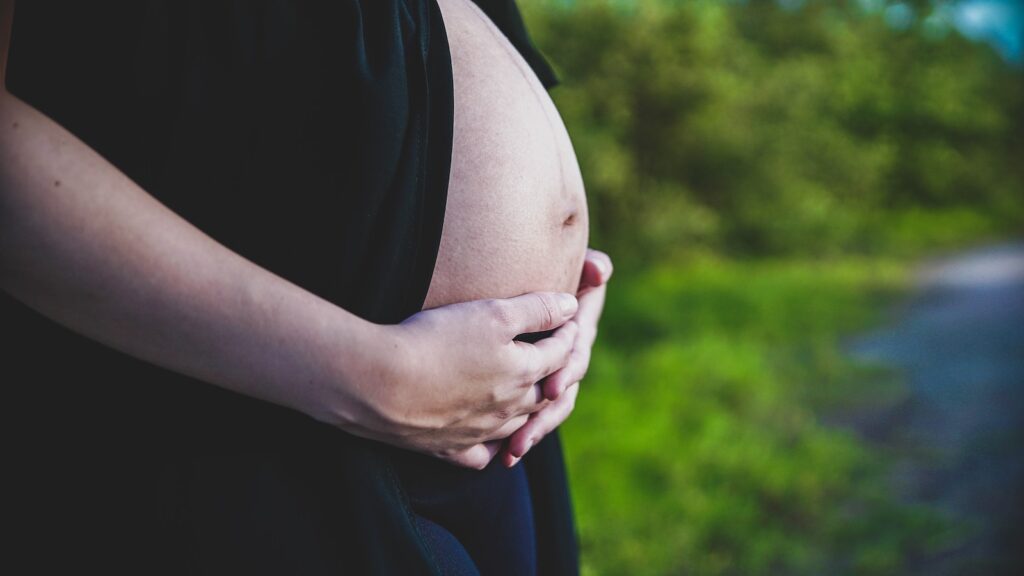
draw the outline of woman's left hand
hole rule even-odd
[[[544,396],[553,402],[531,415],[527,422],[509,437],[502,453],[503,463],[508,467],[514,466],[525,454],[545,436],[559,426],[573,410],[579,389],[579,383],[584,377],[588,368],[606,293],[606,284],[612,273],[613,267],[609,255],[588,248],[577,293],[578,309],[574,319],[579,327],[568,365],[548,376],[542,384]]]

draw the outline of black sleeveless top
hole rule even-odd
[[[35,0],[17,3],[8,68],[8,89],[77,135],[176,213],[242,256],[370,321],[395,323],[420,310],[432,275],[443,221],[451,152],[453,100],[450,56],[440,13],[433,0],[235,1],[121,1],[97,3]],[[394,448],[345,434],[298,413],[212,386],[128,357],[60,327],[5,296],[0,296],[9,437],[5,523],[16,533],[7,562],[28,561],[41,573],[94,566],[107,573],[316,574],[436,574],[438,567],[412,522],[406,499],[390,465]],[[537,520],[540,573],[576,573],[576,544],[558,437],[552,434],[525,458]],[[474,0],[509,38],[549,89],[558,79],[530,41],[514,0]]]

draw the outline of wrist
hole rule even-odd
[[[379,439],[389,436],[395,421],[394,399],[405,363],[405,351],[397,326],[381,325],[370,322],[346,312],[343,317],[325,326],[327,348],[324,355],[328,360],[327,377],[309,413],[315,418],[358,436]]]

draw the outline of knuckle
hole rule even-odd
[[[517,415],[511,408],[505,407],[497,410],[494,414],[497,420],[502,424],[508,421],[517,416]]]
[[[553,418],[548,430],[553,430],[566,421],[573,410],[573,407],[571,401],[567,401]]]
[[[518,431],[528,424],[530,418],[529,414],[523,414],[520,415],[516,421],[515,426],[515,431],[512,432]]]
[[[538,295],[538,297],[540,318],[546,326],[550,326],[554,324],[556,320],[559,316],[557,303],[554,300],[554,296],[547,294]]]
[[[513,327],[515,323],[515,316],[511,305],[507,301],[496,299],[485,301],[487,312],[496,326],[503,329],[507,329]]]
[[[487,460],[483,457],[479,451],[475,450],[471,447],[460,451],[449,452],[445,459],[458,465],[469,468],[480,470],[487,466]]]
[[[479,469],[483,469],[480,460],[483,459],[474,454],[472,450],[471,450],[460,455],[458,459],[459,463],[468,468]]]
[[[486,406],[496,406],[501,404],[503,400],[498,388],[492,388],[485,394]]]
[[[566,345],[564,350],[561,352],[561,356],[562,360],[561,365],[563,366],[567,365],[570,360],[573,356],[574,351],[574,347],[571,342]]]
[[[566,417],[574,410],[576,405],[578,395],[575,391],[574,393],[570,394],[566,404]]]
[[[549,367],[545,365],[540,365],[532,372],[528,381],[524,382],[524,385],[529,386],[533,386],[542,381],[557,368]]]
[[[471,436],[470,435],[471,441],[474,445],[481,445],[491,439],[498,427],[494,427],[486,430],[481,429]]]
[[[545,376],[545,366],[540,362],[536,360],[532,360],[524,364],[523,369],[520,375],[520,386],[531,386],[540,380]]]
[[[552,427],[557,424],[558,418],[553,408],[553,410],[546,411],[535,418],[536,425],[530,432],[530,438],[539,438],[545,436]]]
[[[565,339],[573,343],[578,339],[581,331],[578,319],[575,318],[568,321],[563,325],[562,334]]]
[[[553,367],[557,370],[563,369],[567,369],[571,371],[571,366],[574,361],[574,355],[571,349],[560,353],[556,359],[557,365]]]
[[[543,436],[543,423],[545,416],[542,414],[530,420],[528,427],[524,427],[521,441],[524,446],[529,445],[533,439],[539,436]]]
[[[590,359],[590,355],[588,354],[583,356],[579,366],[578,366],[575,380],[578,382],[584,378],[587,374],[589,370]]]

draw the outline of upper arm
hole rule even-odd
[[[6,88],[6,67],[12,27],[14,3],[14,0],[0,0],[0,88]]]

